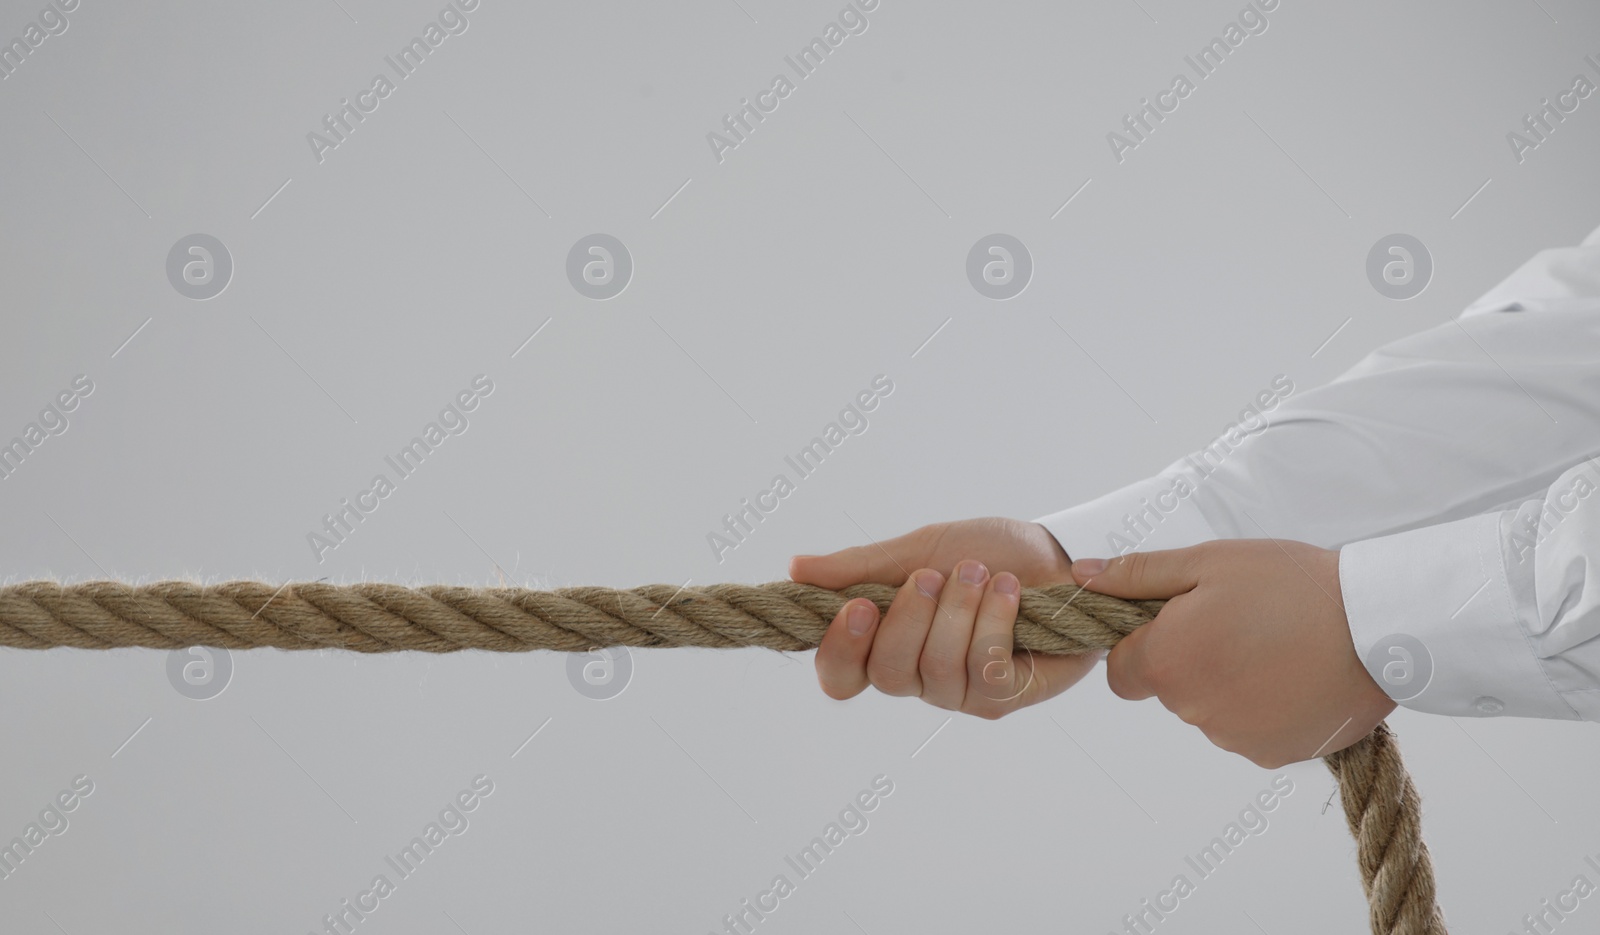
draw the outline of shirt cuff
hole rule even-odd
[[[1340,551],[1340,583],[1353,646],[1376,682],[1397,703],[1421,712],[1465,717],[1506,716],[1570,719],[1579,717],[1554,688],[1517,616],[1501,545],[1500,516],[1492,513],[1349,544]]]
[[[1093,500],[1037,519],[1058,541],[1071,559],[1098,557],[1110,558],[1131,552],[1181,548],[1218,538],[1194,501],[1195,486],[1193,480],[1181,475],[1157,475],[1134,483]]]

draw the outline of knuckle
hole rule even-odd
[[[985,650],[975,646],[966,659],[967,676],[970,682],[987,686],[1006,684],[1012,680],[1015,669],[1014,655],[1000,651],[1000,647],[992,647]]]
[[[932,681],[953,681],[966,675],[966,661],[941,652],[925,652],[920,657],[919,670],[923,677]]]
[[[997,720],[1010,713],[1009,709],[991,701],[984,700],[978,703],[969,703],[962,712],[985,720],[993,721]]]
[[[1113,681],[1110,686],[1114,694],[1123,700],[1132,701],[1139,701],[1149,698],[1150,694],[1139,689],[1136,683],[1124,679],[1119,681]]]
[[[1135,584],[1143,581],[1147,577],[1149,559],[1147,553],[1134,551],[1120,557],[1115,561],[1121,565],[1119,569],[1128,583]]]
[[[1200,729],[1212,742],[1216,744],[1215,733],[1211,728],[1211,723],[1204,709],[1196,705],[1183,703],[1168,696],[1160,699],[1164,707],[1186,724]]]
[[[824,694],[835,700],[846,700],[854,696],[855,692],[851,691],[847,688],[840,684],[826,679],[819,679],[819,683]]]
[[[908,694],[914,691],[918,685],[916,674],[892,665],[879,662],[869,662],[867,669],[869,681],[877,688],[884,693],[898,695]]]
[[[961,580],[958,575],[952,574],[939,597],[940,619],[947,620],[946,614],[960,618],[971,616],[980,604],[986,589],[988,579],[979,584],[971,584]]]
[[[1169,666],[1163,662],[1146,658],[1142,665],[1140,674],[1144,683],[1155,693],[1159,695],[1171,689],[1172,683],[1172,675]]]
[[[1152,630],[1144,641],[1137,662],[1139,675],[1155,694],[1171,693],[1180,683],[1185,669],[1183,661],[1170,652],[1163,651],[1159,632]]]
[[[1222,551],[1230,547],[1236,547],[1238,543],[1221,540],[1212,540],[1185,549],[1182,554],[1183,571],[1190,577],[1198,578],[1204,571],[1207,566],[1223,558]]]
[[[938,621],[949,624],[951,617],[960,620],[970,620],[974,618],[983,594],[983,585],[956,584],[952,586],[948,584],[939,601]]]
[[[1116,659],[1114,653],[1109,659],[1107,667],[1107,683],[1112,692],[1124,700],[1134,700],[1136,682],[1130,664]]]
[[[1244,747],[1239,738],[1229,732],[1211,729],[1197,723],[1197,725],[1210,743],[1222,750],[1244,756]]]

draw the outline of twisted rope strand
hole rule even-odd
[[[0,645],[24,649],[142,647],[171,650],[191,647],[307,649],[331,648],[358,652],[553,651],[578,652],[607,647],[763,647],[786,652],[816,648],[830,622],[849,599],[868,598],[885,612],[898,591],[890,586],[865,584],[834,591],[784,580],[757,585],[715,584],[690,589],[660,583],[628,589],[577,587],[548,590],[427,585],[298,583],[277,587],[257,581],[231,581],[207,586],[178,580],[135,585],[110,580],[69,584],[35,581],[0,587]],[[1324,758],[1339,786],[1347,824],[1355,841],[1373,935],[1446,935],[1429,853],[1421,835],[1420,801],[1388,726],[1382,723],[1366,738]],[[1080,654],[1109,648],[1155,616],[1163,601],[1125,601],[1064,584],[1023,590],[1013,635],[1016,649],[1052,654]]]

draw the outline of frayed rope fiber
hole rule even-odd
[[[36,581],[0,586],[0,645],[26,649],[143,647],[169,649],[196,647],[449,652],[470,649],[506,652],[541,650],[580,652],[606,647],[761,647],[788,652],[815,648],[838,611],[851,599],[866,597],[886,612],[897,589],[871,583],[834,591],[782,580],[757,585],[715,584],[692,588],[661,584],[622,589],[579,587],[544,590],[428,585],[295,583],[279,586],[250,580],[206,585],[176,580],[137,585],[108,580],[70,584]],[[1387,725],[1381,724],[1364,739],[1323,759],[1338,782],[1347,825],[1356,842],[1373,935],[1445,935],[1429,853],[1420,833],[1420,800]],[[1079,654],[1110,648],[1158,613],[1162,601],[1126,601],[1064,584],[1023,590],[1013,636],[1016,649],[1051,654]]]

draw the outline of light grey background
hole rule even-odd
[[[321,165],[305,137],[440,11],[439,0],[127,4],[87,1],[0,86],[0,438],[10,438],[80,372],[97,389],[0,489],[0,568],[9,579],[102,577],[496,583],[627,585],[781,578],[788,556],[884,538],[941,518],[1042,515],[1149,473],[1214,436],[1277,373],[1317,386],[1381,343],[1446,320],[1540,248],[1573,244],[1600,221],[1600,98],[1591,98],[1519,165],[1505,136],[1600,53],[1600,12],[1577,0],[1315,4],[1288,0],[1121,165],[1105,137],[1240,12],[1241,2],[1155,0],[983,5],[888,0],[721,165],[704,137],[839,13],[842,2],[516,3],[488,0]],[[307,932],[359,890],[478,773],[496,783],[463,836],[450,840],[355,930],[374,933],[715,931],[879,773],[896,785],[870,822],[760,924],[757,932],[1107,931],[1163,888],[1275,775],[1218,750],[1158,706],[1117,701],[1097,674],[1063,698],[993,724],[874,694],[836,704],[816,689],[810,655],[688,650],[636,652],[632,682],[617,699],[589,700],[568,681],[565,656],[238,654],[224,694],[194,702],[169,685],[159,651],[0,653],[0,840],[10,840],[79,773],[96,783],[69,827],[0,885],[0,926],[9,932]],[[1600,751],[1590,725],[1424,717],[1393,717],[1417,782],[1453,932],[1503,932],[1591,869]],[[1366,924],[1352,847],[1321,764],[1292,766],[1293,795],[1158,931],[1355,932]],[[320,565],[304,538],[480,372],[497,388],[453,437]],[[880,372],[896,386],[871,419],[720,565],[705,537]],[[1018,237],[1033,253],[1034,281],[1015,299],[984,299],[965,279],[968,248],[995,231]],[[196,231],[220,238],[236,263],[227,291],[203,303],[179,296],[164,274],[168,249]],[[1415,300],[1384,299],[1365,278],[1367,249],[1397,231],[1428,245],[1435,278]],[[565,279],[568,248],[599,231],[628,245],[635,278],[614,300],[585,299]],[[4,0],[0,38],[19,36],[42,4]]]

